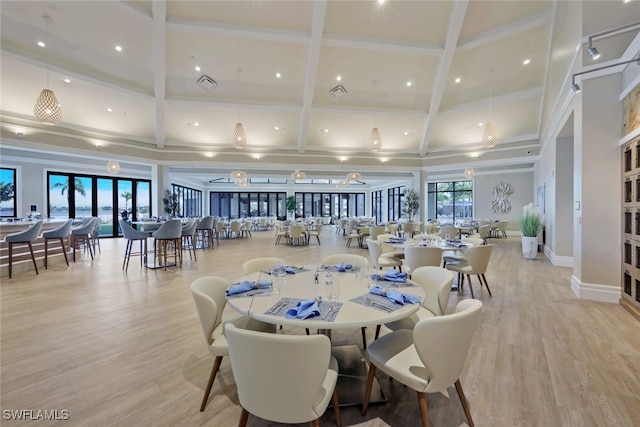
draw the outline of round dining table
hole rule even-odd
[[[369,288],[370,278],[365,275],[361,278],[349,270],[341,273],[334,268],[327,271],[331,274],[332,281],[338,284],[340,296],[334,301],[329,300],[330,285],[325,284],[324,278],[325,272],[318,272],[318,283],[315,283],[316,267],[308,269],[304,268],[293,274],[287,274],[283,282],[280,277],[273,277],[263,272],[256,272],[240,278],[238,282],[246,280],[250,281],[265,280],[280,281],[280,291],[276,294],[269,289],[258,289],[242,294],[227,296],[227,304],[240,313],[270,324],[284,325],[327,330],[336,329],[357,328],[388,323],[401,319],[417,311],[421,303],[399,305],[380,296],[371,294]],[[297,300],[308,301],[317,298],[319,302],[320,316],[303,319],[286,317],[285,313]],[[422,300],[424,296],[424,290],[407,279],[407,283],[380,281],[373,282],[378,286],[417,296]],[[335,313],[328,313],[328,308],[336,306]],[[282,308],[278,309],[278,304],[285,304]]]

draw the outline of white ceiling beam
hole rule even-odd
[[[166,2],[153,1],[152,6],[153,22],[152,26],[151,45],[152,71],[154,75],[155,115],[155,128],[156,144],[158,148],[164,148],[166,136],[165,123],[165,95],[166,65]]]
[[[426,155],[431,135],[432,134],[449,73],[464,20],[469,0],[453,2],[446,34],[444,51],[440,58],[429,107],[429,112],[424,135],[421,143],[419,152],[420,156]]]
[[[298,145],[298,149],[300,153],[305,152],[307,135],[316,80],[325,19],[327,4],[326,0],[313,2],[311,40],[308,47],[303,98],[303,105],[299,129]]]
[[[209,22],[174,18],[170,18],[167,22],[167,28],[172,31],[176,31],[188,33],[195,33],[226,36],[231,37],[295,43],[309,43],[311,37],[306,33],[298,31],[282,30],[278,30],[214,22]]]
[[[512,36],[550,23],[553,16],[553,10],[549,10],[549,11],[513,22],[479,35],[470,40],[462,41],[458,47],[459,51],[467,50],[482,46],[492,42]]]
[[[364,49],[380,51],[386,51],[400,53],[406,53],[424,55],[440,55],[443,51],[443,47],[438,45],[430,44],[404,43],[393,42],[386,40],[381,40],[366,38],[360,38],[349,36],[345,36],[325,34],[323,37],[323,46],[334,47],[358,49]]]

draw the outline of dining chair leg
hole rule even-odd
[[[246,426],[249,414],[249,413],[246,409],[242,408],[242,411],[238,426],[240,427],[244,427]]]
[[[484,274],[484,273],[478,276],[478,277],[482,279],[480,280],[484,280],[484,283],[487,288],[489,295],[492,296],[491,291],[489,287],[488,283]]]
[[[475,298],[472,284],[470,275],[467,275],[467,278],[469,283],[469,287],[471,294],[472,298]]]
[[[455,386],[457,391],[466,416],[470,427],[474,427],[474,425],[472,417],[469,408],[468,403],[465,396],[459,379],[455,381]]]
[[[375,375],[376,370],[376,366],[370,363],[369,367],[369,371],[367,379],[365,394],[362,408],[361,413],[363,416],[366,415],[368,409],[368,405]]]
[[[334,389],[332,399],[334,407],[334,410],[336,418],[336,423],[338,427],[342,426],[339,404],[337,389],[337,385]]]
[[[35,270],[36,274],[39,274],[35,258],[33,251],[32,244],[31,242],[28,242],[28,244],[32,260]]]
[[[428,410],[425,393],[419,392],[418,390],[417,394],[422,420],[423,427],[430,427],[429,415]]]
[[[223,357],[224,356],[217,356],[214,361],[208,382],[202,402],[200,408],[200,412],[203,412],[206,406],[213,383],[215,379],[217,373],[220,367]],[[245,422],[246,424],[246,419]]]

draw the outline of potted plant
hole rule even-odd
[[[520,220],[520,224],[522,235],[522,251],[525,259],[535,259],[537,255],[538,239],[537,237],[544,224],[544,215],[541,214],[537,208],[533,206],[533,202],[523,207],[524,214]]]
[[[295,214],[296,206],[296,200],[295,196],[291,195],[286,198],[286,209],[289,213],[292,220],[295,219],[294,212]]]
[[[173,217],[178,216],[180,207],[179,201],[179,197],[178,193],[174,193],[169,190],[166,190],[163,200],[165,212],[168,216]]]
[[[418,193],[413,189],[406,189],[404,195],[404,199],[401,208],[401,212],[408,222],[412,222],[416,213],[419,209],[420,205],[420,199]]]

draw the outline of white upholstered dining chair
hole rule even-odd
[[[337,424],[341,425],[339,405],[336,387],[338,375],[338,363],[331,353],[331,343],[328,337],[322,334],[314,335],[298,335],[270,334],[243,329],[234,323],[227,323],[226,332],[232,369],[237,388],[238,398],[243,411],[238,426],[245,427],[249,414],[272,422],[292,424],[310,422],[312,426],[319,426],[319,420],[332,400]]]
[[[364,401],[361,414],[366,415],[374,377],[378,369],[399,382],[416,391],[422,420],[422,426],[426,427],[430,425],[426,393],[446,392],[451,385],[455,385],[458,394],[469,425],[475,426],[460,381],[460,376],[469,351],[472,339],[480,320],[482,301],[466,299],[458,303],[453,314],[427,318],[418,322],[412,330],[406,329],[397,330],[378,339],[371,343],[367,352],[370,364]]]
[[[197,279],[191,283],[191,291],[207,346],[214,359],[212,368],[200,408],[201,413],[205,409],[216,375],[220,367],[223,357],[229,355],[227,340],[225,334],[225,325],[222,321],[222,315],[226,302],[226,293],[229,283],[225,278],[213,276],[208,276]],[[237,324],[249,329],[267,332],[275,332],[275,326],[251,319],[247,316],[239,316],[231,320]]]

